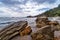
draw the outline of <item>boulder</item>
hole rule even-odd
[[[48,17],[37,17],[36,22],[43,21],[47,21],[48,19]]]
[[[49,21],[47,17],[38,17],[36,20],[36,25],[39,29],[40,28],[47,25]]]
[[[56,21],[51,21],[47,23],[49,24],[47,25],[51,25],[51,30],[56,31],[60,30],[60,24]]]
[[[57,21],[52,21],[48,20],[48,17],[41,17],[43,18],[39,17],[36,19],[36,27],[40,28],[46,26],[46,25],[50,25],[55,26],[60,25]]]
[[[60,24],[56,21],[51,21],[47,23],[50,25],[55,25],[55,26]]]
[[[54,39],[52,40],[60,40],[60,38],[54,37]]]
[[[51,26],[47,25],[46,27],[40,29],[35,33],[31,34],[32,40],[52,40],[54,37],[54,33],[51,29]]]
[[[27,26],[24,30],[20,32],[20,36],[29,35],[32,31],[31,27],[29,26]]]
[[[7,27],[0,31],[0,40],[9,40],[15,36],[19,34],[19,32],[20,32],[26,28],[28,24],[27,21],[17,21],[19,22],[15,22],[10,25],[7,26]]]

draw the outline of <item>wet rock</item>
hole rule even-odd
[[[51,30],[56,31],[60,30],[60,24],[56,21],[51,21],[47,23],[49,24],[47,25],[51,25]]]
[[[58,31],[60,31],[60,23],[58,26],[57,24],[55,29]]]
[[[52,40],[54,37],[54,33],[51,29],[51,26],[47,26],[43,28],[42,28],[35,33],[31,34],[32,40]]]
[[[16,22],[12,24],[7,26],[7,27],[0,31],[0,40],[9,40],[13,37],[19,34],[19,32],[20,32],[25,29],[25,28],[28,24],[27,21],[20,21]]]
[[[39,23],[38,23],[35,25],[39,28],[44,27],[42,26],[46,26],[47,25],[43,22]]]
[[[47,21],[48,19],[48,17],[37,17],[36,22],[43,21]]]
[[[27,26],[21,33],[20,31],[20,36],[29,35],[32,31],[31,27],[29,26]]]
[[[36,26],[39,28],[43,27],[47,25],[50,25],[55,26],[60,25],[57,21],[52,21],[48,20],[48,17],[41,17],[43,18],[39,17],[36,19]]]
[[[49,21],[47,17],[38,17],[36,20],[36,25],[39,29],[40,28],[47,25]]]
[[[41,34],[39,33],[36,33],[32,34],[31,38],[32,36],[32,40],[43,40],[44,38],[42,37],[45,37]]]
[[[50,25],[58,25],[60,24],[56,21],[51,21],[47,23]]]
[[[54,37],[54,40],[60,40],[60,38]]]

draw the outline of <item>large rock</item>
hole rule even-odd
[[[49,21],[47,17],[38,17],[36,20],[36,25],[39,29],[40,28],[47,25]]]
[[[30,26],[28,26],[21,32],[20,33],[21,36],[28,35],[32,32],[32,30]]]
[[[44,21],[44,22],[48,20],[48,17],[37,17],[36,22],[43,21]]]
[[[48,25],[40,28],[36,33],[31,34],[32,40],[54,40],[55,39],[54,36],[54,32],[60,30],[60,25],[53,22],[52,21],[53,24]]]
[[[49,21],[51,22],[47,22],[49,23],[47,24],[52,26],[51,29],[51,30],[56,31],[56,30],[60,30],[60,24],[56,21]]]
[[[54,37],[54,40],[60,40],[60,38],[58,38]]]
[[[43,28],[42,28],[38,31],[35,33],[31,34],[32,40],[53,40],[54,36],[54,32],[55,31],[51,30],[51,26],[47,26]]]
[[[0,31],[0,40],[9,40],[15,36],[19,34],[19,32],[23,31],[27,26],[28,25],[27,21],[19,21],[17,22],[16,22],[12,24],[7,26],[7,27]]]
[[[60,25],[57,21],[52,21],[48,20],[48,17],[38,17],[36,20],[36,26],[39,28],[43,27],[47,25],[50,25],[55,26]]]
[[[51,21],[47,23],[50,25],[58,25],[60,24],[56,21]]]

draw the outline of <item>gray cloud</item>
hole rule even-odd
[[[23,1],[20,1],[20,0],[0,0],[1,3],[0,3],[0,16],[10,16],[11,17],[13,16],[13,17],[23,17],[24,16],[32,15],[33,16],[40,14],[41,13],[45,12],[45,11],[55,7],[57,7],[58,3],[60,3],[59,1],[56,2],[56,0],[23,0]],[[55,5],[55,6],[52,6]],[[38,2],[36,3],[36,2]],[[22,16],[22,15],[24,15]],[[53,4],[54,3],[54,4]],[[56,3],[56,4],[55,4]],[[40,5],[39,5],[40,4]],[[3,13],[3,14],[2,14]]]
[[[21,13],[23,9],[24,8],[16,7],[9,7],[10,9],[16,12],[20,12]]]
[[[38,9],[37,11],[49,10],[49,8],[41,8],[43,9]]]
[[[0,13],[5,13],[2,11],[0,11]]]
[[[33,2],[37,2],[39,4],[46,2],[52,4],[50,3],[55,3],[57,1],[55,0],[22,0],[24,1],[20,0],[22,1],[14,0],[15,1],[11,0],[0,0],[0,2],[1,2],[8,6],[15,5],[19,5],[17,4],[21,5],[19,4],[25,4],[29,1]]]
[[[40,4],[41,3],[47,2],[48,3],[55,3],[57,1],[55,0],[33,0],[33,2],[36,2]]]
[[[0,2],[1,2],[6,5],[12,5],[19,4],[21,3],[17,1],[5,0],[0,0]]]
[[[21,1],[21,2],[17,0],[18,1],[8,0],[0,0],[0,2],[1,2],[6,5],[8,6],[9,4],[9,6],[12,5],[23,4],[27,3],[28,0]]]

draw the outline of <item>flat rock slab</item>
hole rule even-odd
[[[20,35],[18,35],[13,38],[9,40],[20,40]]]
[[[19,21],[17,22],[16,22],[12,24],[7,26],[7,27],[0,31],[0,40],[9,40],[13,37],[19,34],[19,31],[20,33],[23,29],[24,31],[24,28],[28,25],[27,21]]]
[[[16,36],[10,40],[32,40],[31,36],[30,35],[22,36],[16,35],[18,36]]]

